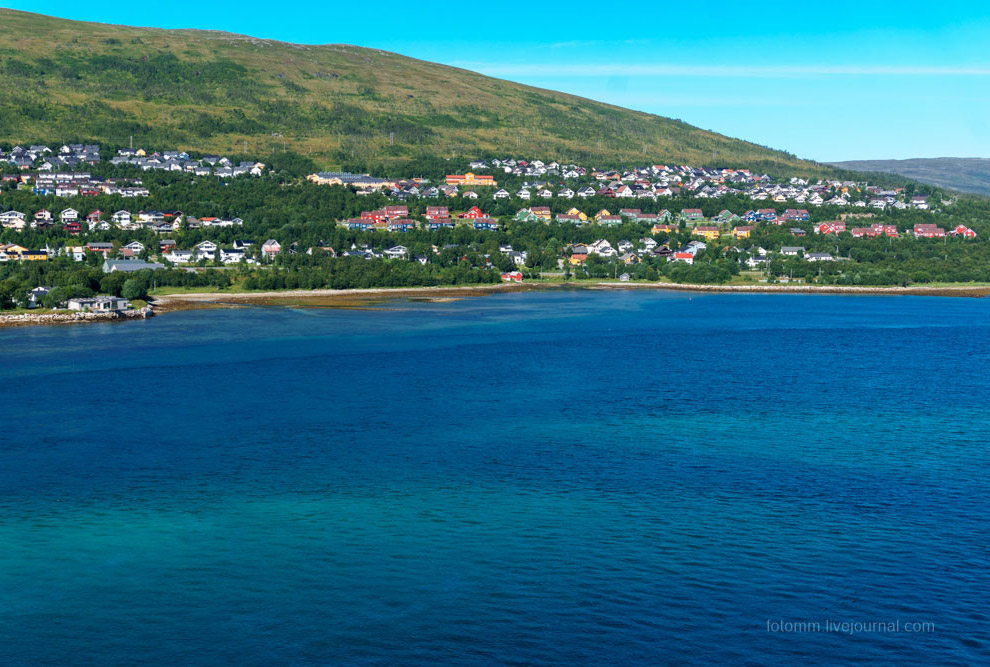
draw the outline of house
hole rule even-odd
[[[215,259],[218,248],[217,243],[207,240],[196,244],[193,248],[197,260],[202,259],[212,260]]]
[[[103,273],[124,272],[133,272],[147,269],[152,270],[165,268],[163,264],[147,262],[139,260],[114,260],[106,259],[103,264]]]
[[[701,209],[692,208],[694,209],[682,209],[680,216],[681,220],[688,221],[701,221],[705,219],[704,215]]]
[[[29,292],[27,308],[32,309],[39,307],[44,299],[53,288],[49,287],[42,287],[40,286],[33,289]]]
[[[194,252],[191,250],[179,250],[173,248],[171,251],[162,255],[162,258],[173,264],[185,264],[194,261]]]
[[[804,253],[804,247],[782,246],[780,251],[782,255],[789,256],[799,256]]]
[[[135,254],[139,254],[145,250],[144,244],[139,241],[133,241],[121,247],[131,251]]]
[[[129,303],[126,299],[110,296],[99,296],[90,298],[75,298],[69,299],[67,305],[69,310],[95,312],[113,312],[125,310],[129,308]]]
[[[727,209],[725,209],[721,211],[720,210],[719,214],[712,219],[714,222],[723,223],[727,223],[737,221],[741,219],[738,215]]]
[[[113,250],[113,244],[109,242],[90,242],[85,245],[87,251],[92,252],[97,252],[106,254]]]
[[[806,234],[805,230],[800,228],[795,228],[791,227],[789,231],[792,236],[799,237],[804,237]]]
[[[689,252],[674,252],[670,257],[669,261],[682,262],[691,265],[693,264],[695,255]]]
[[[834,261],[834,257],[828,253],[809,253],[805,255],[804,259],[809,262]]]
[[[367,231],[374,227],[374,221],[357,218],[353,218],[342,223],[348,230],[357,231]]]
[[[754,255],[747,258],[745,262],[746,266],[751,269],[756,269],[766,265],[769,263],[768,257],[764,255]]]
[[[971,239],[976,237],[976,232],[969,228],[963,225],[959,225],[949,233],[954,236],[960,236]]]
[[[756,212],[760,221],[769,222],[777,222],[777,213],[775,209],[761,209]]]
[[[384,254],[387,258],[392,259],[404,259],[408,253],[408,249],[404,246],[398,245],[384,250]]]
[[[708,240],[717,240],[720,235],[720,231],[718,227],[712,226],[698,226],[693,229],[692,234],[695,235],[700,236]]]
[[[754,228],[753,226],[747,225],[745,226],[738,226],[732,229],[731,235],[735,238],[740,239],[749,238]]]
[[[517,271],[511,271],[513,272],[502,273],[501,278],[503,281],[521,283],[523,280],[523,276],[521,272]]]
[[[542,206],[540,207],[531,207],[530,212],[538,218],[543,220],[548,221],[552,220],[552,215],[551,211],[549,207]]]
[[[483,230],[496,231],[498,228],[498,223],[496,220],[489,218],[476,219],[473,223],[474,230]]]
[[[388,231],[393,232],[406,232],[416,228],[417,224],[415,221],[407,219],[395,219],[388,222],[387,227]]]
[[[444,206],[428,206],[424,215],[427,220],[443,219],[447,219],[450,217],[448,208]]]
[[[460,216],[460,217],[464,219],[476,219],[486,217],[482,210],[477,206],[472,206],[469,210]]]
[[[814,226],[815,233],[825,235],[834,234],[838,234],[846,231],[846,222],[839,220],[830,221],[819,223]]]
[[[511,197],[511,194],[506,190],[502,189],[498,189],[493,195],[493,199],[497,200],[502,199],[507,199]]]
[[[246,254],[245,250],[236,248],[221,248],[219,252],[220,261],[224,264],[234,264],[246,260]]]
[[[527,256],[527,251],[518,252],[520,251],[510,251],[505,254],[513,261],[516,266],[524,266],[526,262]]]
[[[447,185],[470,186],[475,187],[479,186],[488,187],[496,187],[497,183],[492,175],[480,175],[469,172],[462,175],[447,175],[445,181]]]
[[[521,222],[534,222],[538,220],[538,218],[530,209],[526,208],[520,208],[514,216],[513,220]]]
[[[914,227],[913,233],[916,238],[941,238],[946,236],[945,230],[935,224],[916,224]]]
[[[428,230],[435,231],[439,229],[453,229],[455,225],[454,221],[448,218],[449,219],[433,219],[428,222]]]
[[[408,217],[409,214],[408,207],[404,205],[395,205],[391,206],[384,206],[384,214],[390,219],[403,218]]]
[[[618,276],[619,281],[622,282],[629,282],[631,278],[630,274],[628,273],[623,273]]]

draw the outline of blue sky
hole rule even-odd
[[[741,2],[608,4],[576,1],[558,6],[506,0],[475,10],[453,3],[336,3],[305,0],[282,4],[255,1],[147,3],[113,0],[96,3],[56,0],[25,2],[0,0],[2,6],[81,20],[161,27],[218,29],[299,43],[347,43],[384,49],[675,118],[702,127],[820,160],[954,156],[990,158],[990,14],[981,2],[946,0],[936,3],[911,1]]]

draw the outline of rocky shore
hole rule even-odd
[[[135,319],[143,319],[154,315],[154,310],[149,306],[140,309],[124,311],[102,312],[67,311],[61,312],[0,314],[0,327],[64,324]]]

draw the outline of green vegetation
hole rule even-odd
[[[679,121],[486,77],[475,73],[376,50],[344,45],[303,46],[209,31],[147,29],[76,22],[0,8],[0,138],[14,142],[77,140],[125,145],[133,135],[136,144],[233,153],[239,149],[265,156],[289,148],[312,157],[321,169],[359,160],[389,163],[429,155],[475,157],[495,153],[554,155],[558,159],[610,165],[664,161],[693,164],[716,163],[761,171],[786,169],[801,174],[832,173],[830,168],[795,158],[789,154],[702,130]]]
[[[990,195],[990,159],[984,158],[917,158],[898,160],[864,160],[833,163],[835,167],[866,172],[876,172],[898,175],[936,186],[984,195]]]

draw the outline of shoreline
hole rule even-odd
[[[557,289],[588,290],[640,290],[649,289],[706,293],[881,295],[886,296],[931,296],[965,298],[981,298],[990,296],[990,286],[889,287],[808,285],[715,285],[644,282],[588,282],[575,283],[505,283],[461,286],[293,290],[258,292],[187,292],[149,297],[150,306],[140,310],[115,313],[64,312],[36,314],[30,313],[0,314],[0,328],[129,320],[190,309],[233,308],[263,305],[280,306],[347,308],[367,308],[374,304],[407,297],[439,302],[499,293]]]
[[[26,312],[0,314],[0,328],[91,323],[95,322],[122,321],[136,319],[144,319],[154,316],[156,311],[151,307],[147,306],[137,310],[102,312],[71,311],[38,313]]]
[[[199,307],[230,307],[269,302],[274,305],[280,302],[299,300],[351,301],[358,304],[407,296],[433,297],[437,300],[442,300],[504,292],[515,292],[548,289],[648,289],[700,292],[748,293],[845,294],[903,296],[933,296],[977,298],[990,296],[990,286],[942,286],[888,287],[821,285],[774,285],[764,284],[742,285],[717,285],[646,282],[598,282],[588,281],[575,283],[507,283],[488,285],[431,287],[292,290],[278,291],[229,293],[221,292],[194,292],[155,296],[153,302],[160,312]]]

